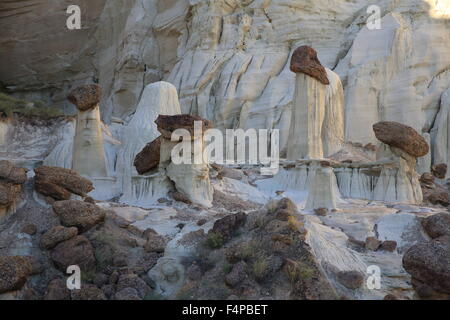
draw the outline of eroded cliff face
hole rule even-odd
[[[450,84],[450,4],[445,0],[380,0],[371,2],[381,8],[381,30],[368,30],[366,23],[371,13],[367,13],[368,3],[362,0],[309,1],[293,0],[145,0],[79,1],[82,12],[82,30],[70,31],[65,28],[67,1],[59,2],[56,7],[30,0],[7,2],[0,19],[4,31],[0,41],[2,63],[0,80],[11,92],[22,95],[38,95],[64,107],[63,98],[68,90],[83,82],[98,81],[105,91],[101,106],[103,119],[108,123],[112,115],[126,119],[135,110],[143,89],[148,84],[162,79],[172,83],[178,88],[182,112],[196,114],[211,120],[220,128],[280,128],[283,147],[288,135],[296,75],[289,71],[289,59],[294,49],[301,45],[310,45],[316,49],[324,66],[337,72],[343,80],[346,103],[346,139],[353,142],[377,142],[370,128],[373,123],[384,120],[398,121],[411,126],[420,132],[430,132],[440,108],[441,96]]]

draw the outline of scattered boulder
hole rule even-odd
[[[155,122],[157,126],[158,131],[162,134],[163,137],[170,140],[173,132],[178,129],[186,129],[190,133],[191,139],[194,138],[194,121],[202,121],[202,133],[204,134],[206,130],[207,130],[213,127],[212,122],[209,121],[198,116],[186,114],[180,114],[171,116],[167,115],[159,115]]]
[[[417,131],[410,127],[397,122],[384,121],[376,123],[373,127],[374,132],[377,139],[386,144],[400,149],[414,157],[422,157],[429,153],[429,146],[427,142]]]
[[[26,182],[27,180],[27,170],[23,168],[16,167],[12,162],[5,160],[0,160],[0,180],[14,184],[22,184]]]
[[[450,235],[450,213],[446,212],[442,212],[428,217],[422,220],[422,225],[425,230],[429,236],[433,239],[441,237],[441,236]]]
[[[66,282],[62,279],[58,278],[51,280],[47,288],[46,295],[45,293],[44,300],[69,300],[71,299],[71,295],[70,291],[67,287],[67,286]]]
[[[425,173],[423,174],[422,174],[419,180],[422,186],[422,188],[425,186],[431,188],[434,186],[435,180],[435,176],[430,173]]]
[[[76,237],[60,243],[54,248],[51,254],[51,257],[57,268],[64,272],[66,272],[67,267],[71,265],[78,265],[83,272],[87,272],[95,269],[96,262],[94,255],[94,250],[90,242],[86,237],[82,236],[76,236]]]
[[[78,110],[82,111],[86,111],[96,106],[100,102],[101,96],[101,87],[96,84],[87,85],[81,86],[76,88],[70,92],[67,98],[70,102],[76,106]]]
[[[21,186],[6,182],[0,180],[0,207],[8,207],[12,205],[13,205],[20,195],[21,191]]]
[[[139,296],[138,292],[136,289],[132,288],[125,288],[115,293],[115,300],[120,300],[124,301],[131,300],[142,300]]]
[[[317,208],[319,209],[314,209],[315,214],[319,216],[326,216],[329,212],[330,211],[326,208]]]
[[[368,250],[377,251],[379,248],[381,244],[381,241],[374,237],[367,237],[365,242],[365,246]]]
[[[361,272],[355,271],[341,271],[337,273],[337,278],[338,282],[345,286],[346,288],[355,290],[361,287],[364,281],[364,276]]]
[[[316,79],[325,85],[329,85],[330,83],[325,69],[322,65],[318,58],[316,50],[308,46],[301,46],[295,50],[292,56],[290,66],[290,70],[295,73],[303,73],[312,77]]]
[[[431,171],[434,176],[439,179],[445,179],[447,172],[447,164],[443,163],[439,164],[432,166]]]
[[[207,234],[214,234],[219,235],[225,240],[230,238],[238,228],[240,228],[246,221],[246,214],[242,212],[230,215],[229,215],[216,221],[215,222],[212,229]]]
[[[230,273],[228,273],[225,277],[225,282],[229,287],[233,288],[243,281],[247,276],[246,269],[247,271],[247,265],[244,261],[240,261],[234,265]]]
[[[21,289],[26,282],[29,275],[31,275],[33,270],[30,259],[28,257],[16,256],[2,256],[0,259],[0,294],[6,292],[13,291]]]
[[[70,193],[76,194],[84,197],[88,193],[95,189],[91,181],[81,176],[73,170],[57,167],[42,166],[35,169],[35,188],[37,192],[50,197],[56,200],[66,200],[70,199]]]
[[[30,235],[35,235],[37,231],[37,229],[36,225],[32,224],[26,224],[21,230],[21,232]]]
[[[445,236],[427,242],[414,245],[406,251],[403,257],[403,268],[411,275],[413,279],[417,279],[437,291],[449,294],[450,290],[450,236]]]
[[[106,297],[101,289],[94,285],[88,284],[82,284],[81,289],[79,290],[72,290],[71,292],[71,296],[72,300],[85,300],[89,301],[100,300],[107,300]]]
[[[136,290],[140,299],[143,299],[151,290],[151,288],[147,285],[145,281],[137,275],[133,273],[128,273],[126,274],[122,274],[119,278],[117,284],[117,292],[119,292],[127,288],[132,288]]]
[[[384,241],[381,243],[380,250],[384,251],[393,252],[395,251],[397,247],[397,243],[396,241],[388,240],[386,241]]]
[[[158,137],[158,138],[151,142],[146,145],[136,156],[134,160],[134,165],[137,171],[141,175],[155,168],[159,165],[160,160],[161,138],[162,137]]]
[[[158,252],[156,253],[164,252],[167,242],[165,238],[154,231],[150,229],[151,231],[152,232],[147,232],[146,237],[147,237],[147,241],[144,247],[145,251],[148,252]]]
[[[54,211],[59,217],[63,226],[70,227],[77,227],[80,232],[82,233],[92,228],[98,224],[104,221],[106,215],[106,211],[99,207],[93,204],[82,201],[76,200],[67,200],[63,201],[58,201],[54,203],[52,207]]]
[[[44,248],[49,250],[55,247],[59,243],[70,239],[78,235],[78,230],[76,227],[72,227],[68,228],[63,226],[55,226],[46,232],[41,238],[40,245]]]

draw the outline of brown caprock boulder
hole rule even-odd
[[[373,128],[376,138],[387,145],[401,149],[413,157],[422,157],[429,153],[429,146],[426,140],[415,130],[411,127],[395,122],[384,121],[376,123]]]

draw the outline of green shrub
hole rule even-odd
[[[47,106],[44,102],[40,101],[34,101],[30,102],[22,99],[15,98],[3,93],[0,93],[0,113],[2,113],[9,117],[13,116],[15,114],[19,114],[28,117],[39,117],[44,119],[48,119],[56,117],[63,115],[57,108]]]
[[[262,280],[267,274],[269,265],[268,261],[266,257],[262,255],[263,256],[258,257],[258,259],[254,262],[253,267],[253,274],[256,280]]]
[[[216,249],[221,248],[224,244],[225,240],[221,234],[212,232],[213,233],[208,234],[207,240],[206,241],[208,246],[212,249]]]

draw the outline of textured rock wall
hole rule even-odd
[[[374,0],[369,3],[380,5],[382,18],[380,30],[368,30],[366,26],[368,1],[360,0],[311,1],[295,0],[140,0],[78,1],[83,10],[83,31],[68,31],[65,27],[67,1],[61,1],[56,10],[48,4],[31,0],[27,1],[11,1],[0,5],[9,9],[0,13],[0,26],[4,27],[0,39],[1,57],[0,82],[17,94],[41,95],[63,107],[62,98],[70,87],[97,79],[105,93],[101,106],[103,119],[109,122],[112,115],[124,118],[133,113],[145,85],[162,79],[173,83],[178,89],[182,110],[213,120],[217,127],[262,128],[280,128],[283,147],[287,136],[296,76],[288,70],[291,52],[300,45],[310,45],[317,50],[322,63],[339,74],[343,81],[346,100],[346,137],[349,141],[367,143],[376,141],[370,128],[373,123],[383,120],[399,121],[411,126],[420,132],[430,132],[440,107],[440,98],[450,82],[450,6],[447,0]],[[13,28],[19,18],[20,29]]]

